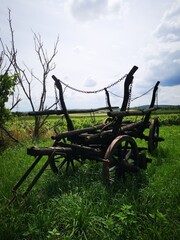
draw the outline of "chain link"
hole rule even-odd
[[[60,101],[59,101],[56,87],[55,82],[54,84],[55,98],[56,109],[55,107],[56,111],[57,109],[57,105],[59,102],[59,106],[61,110],[62,108]]]
[[[133,98],[131,101],[133,101],[137,99],[142,97],[147,94],[151,91],[153,90],[154,86],[152,87],[147,91],[141,95]]]
[[[132,91],[133,80],[129,87],[129,94],[127,106],[127,110],[131,109],[130,108],[131,99]]]
[[[149,89],[149,90],[142,94],[136,97],[132,98],[131,97],[131,102],[137,99],[142,97],[147,94],[151,91],[153,90],[154,86]],[[123,98],[123,97],[116,94],[110,91],[108,92],[113,95],[114,95],[114,96],[119,98]]]
[[[78,89],[68,85],[69,84],[64,83],[61,79],[60,81],[63,85],[72,90],[80,93],[84,93],[88,94],[97,93],[104,91],[105,88],[107,89],[112,87],[122,81],[127,75],[127,74],[125,75],[121,78],[119,79],[115,82],[111,84],[106,87],[98,90],[90,91],[86,91]]]
[[[120,96],[110,91],[109,92],[109,93],[116,97],[124,99],[123,98],[123,96]]]
[[[157,108],[158,106],[158,88],[155,96],[156,106]]]

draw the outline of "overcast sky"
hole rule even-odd
[[[70,86],[83,90],[93,91],[103,88],[116,81],[129,71],[135,64],[139,67],[138,71],[134,74],[134,78],[132,94],[132,98],[136,97],[144,93],[158,81],[160,81],[158,100],[158,104],[180,104],[180,0],[65,0],[0,0],[0,36],[5,44],[9,45],[10,39],[10,35],[8,25],[8,8],[10,8],[15,37],[16,46],[18,50],[19,65],[25,63],[38,77],[41,73],[41,67],[38,63],[36,54],[34,50],[33,32],[40,34],[49,55],[51,54],[58,35],[59,34],[60,39],[58,47],[58,53],[54,60],[56,67],[50,75],[48,79],[48,93],[47,106],[55,101],[53,81],[50,76],[53,74]],[[106,106],[105,97],[104,92],[97,94],[88,95],[72,91],[66,87],[65,92],[65,98],[68,108],[93,108]],[[123,81],[110,89],[110,95],[112,105],[121,106],[122,99],[112,94],[113,93],[119,96],[123,96]],[[130,106],[135,106],[149,104],[151,98],[151,94],[149,94],[132,102]],[[24,96],[17,110],[31,110]],[[38,101],[39,95],[39,88],[33,82],[34,100]]]

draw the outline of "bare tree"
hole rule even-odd
[[[58,36],[53,48],[53,50],[50,57],[48,55],[47,51],[44,47],[40,34],[37,34],[33,33],[34,35],[34,41],[35,51],[37,54],[42,71],[42,75],[40,78],[36,76],[30,68],[24,64],[22,68],[17,59],[17,55],[18,51],[16,49],[15,44],[14,33],[12,25],[11,15],[11,11],[9,9],[9,17],[8,19],[11,37],[11,46],[10,48],[6,46],[6,54],[8,57],[13,66],[18,78],[18,82],[30,104],[32,111],[42,111],[46,109],[46,104],[45,106],[47,94],[47,79],[50,72],[56,67],[54,62],[53,61],[57,53],[57,49],[59,41],[59,36]],[[47,118],[47,116],[39,116],[35,115],[35,121],[33,135],[33,139],[38,139],[40,136],[40,131],[45,122]],[[40,93],[39,103],[38,104],[34,102],[33,95],[32,85],[37,83],[40,84],[41,88]]]

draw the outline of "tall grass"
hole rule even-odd
[[[1,178],[0,185],[0,239],[63,239],[86,239],[90,240],[107,239],[136,239],[143,240],[158,239],[166,240],[173,239],[178,240],[180,235],[180,208],[179,204],[180,196],[179,182],[180,176],[180,163],[179,159],[180,153],[179,147],[180,141],[180,131],[178,126],[173,126],[169,127],[162,127],[160,135],[164,137],[165,141],[159,144],[158,150],[151,157],[153,160],[146,170],[137,175],[128,175],[126,181],[120,180],[115,185],[110,188],[105,188],[102,182],[101,172],[102,164],[94,162],[87,162],[83,165],[79,167],[75,173],[70,173],[57,177],[48,168],[27,198],[23,200],[19,197],[17,202],[7,208],[7,204],[12,195],[10,190],[34,159],[26,155],[26,146],[16,146],[6,149],[0,156],[0,174]],[[51,145],[51,142],[44,142],[40,145]],[[26,188],[23,184],[22,191]],[[142,145],[147,144],[142,141]]]

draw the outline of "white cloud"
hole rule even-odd
[[[83,52],[84,51],[84,47],[82,46],[75,46],[77,47],[73,47],[75,48],[73,49],[75,53],[77,53],[78,54]]]
[[[161,85],[166,86],[174,86],[180,84],[180,4],[179,0],[172,3],[171,7],[165,12],[162,18],[160,23],[156,29],[154,33],[154,38],[152,44],[148,46],[144,52],[145,56],[145,60],[149,70],[147,77],[148,81],[152,81],[152,79],[161,81]]]
[[[84,86],[87,87],[93,87],[97,85],[97,83],[94,78],[90,76],[90,78],[89,76],[85,82]]]
[[[173,3],[170,9],[166,11],[161,21],[161,22],[155,31],[155,35],[163,41],[176,41],[180,40],[180,1],[178,0],[174,2]]]
[[[83,22],[90,21],[91,21],[99,19],[103,17],[109,17],[116,16],[120,17],[120,16],[125,14],[128,10],[128,5],[129,7],[127,0],[126,2],[122,0],[71,0],[70,3],[70,10],[74,18],[75,18],[79,21],[85,21]]]
[[[176,85],[178,86],[164,87],[160,87],[159,92],[159,104],[163,104],[176,105],[180,103],[180,85]],[[168,99],[167,97],[168,95]]]
[[[78,20],[82,21],[93,20],[98,18],[102,16],[106,11],[106,9],[108,1],[106,0],[73,0],[71,3],[71,11],[74,17]]]
[[[129,10],[129,3],[128,1],[120,0],[108,0],[108,9],[107,11],[108,15],[114,15],[119,17],[123,16],[127,14]]]

